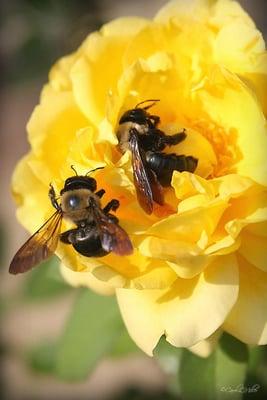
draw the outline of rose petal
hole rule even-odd
[[[49,94],[47,93],[42,97],[41,104],[35,108],[27,126],[29,134],[29,138],[33,151],[43,165],[44,171],[49,170],[51,176],[50,181],[59,176],[59,171],[66,158],[70,144],[75,137],[76,131],[83,127],[88,125],[88,123],[77,107],[70,92],[55,92],[51,90]],[[40,179],[43,179],[42,174],[39,174]],[[51,150],[56,148],[56,151]]]
[[[118,37],[121,39],[127,37],[135,36],[139,31],[143,29],[150,24],[150,20],[144,18],[138,17],[124,17],[115,19],[108,23],[104,24],[100,31],[105,37]]]
[[[236,301],[238,294],[238,271],[235,256],[224,256],[216,259],[205,271],[200,277],[189,280],[177,279],[176,283],[167,291],[153,290],[139,290],[117,289],[116,292],[118,301],[124,321],[132,338],[147,354],[151,355],[161,335],[165,333],[167,341],[178,347],[190,347],[214,333],[221,325]]]
[[[237,218],[232,220],[225,224],[225,229],[232,237],[236,238],[239,234],[242,229],[250,224],[256,224],[266,220],[267,218],[267,208],[259,208],[247,216],[243,218]],[[245,203],[243,206],[245,207]]]
[[[199,342],[192,346],[187,349],[189,350],[198,356],[201,357],[205,358],[209,356],[212,352],[216,346],[220,337],[222,333],[222,329],[218,329],[217,331],[208,338]]]
[[[145,271],[135,278],[131,279],[130,286],[131,288],[142,289],[165,289],[172,285],[177,278],[177,275],[171,267],[167,264],[169,263],[159,260],[152,259],[147,266]]]
[[[232,74],[218,67],[214,67],[207,78],[206,85],[195,94],[199,97],[203,107],[208,113],[211,120],[218,121],[225,131],[229,131],[225,138],[229,139],[228,148],[233,147],[233,152],[232,159],[236,156],[236,164],[234,166],[239,174],[250,178],[263,185],[267,185],[267,165],[266,161],[267,133],[266,121],[257,101],[250,91]],[[255,130],[252,141],[251,129]],[[223,97],[217,92],[223,90]],[[234,132],[231,138],[230,131]]]
[[[178,21],[182,19],[188,18],[196,20],[199,19],[206,19],[208,15],[208,10],[210,3],[208,0],[190,0],[190,2],[186,2],[182,0],[174,0],[168,2],[165,6],[161,8],[154,18],[157,22],[164,23],[168,22],[172,20]]]
[[[116,292],[117,298],[121,313],[129,333],[132,338],[141,349],[149,355],[153,356],[153,351],[159,339],[164,333],[164,327],[159,314],[159,307],[156,301],[162,292],[158,290],[145,290],[123,289],[117,289]]]
[[[62,262],[60,265],[60,271],[64,279],[71,285],[75,287],[87,287],[92,290],[102,295],[111,295],[115,293],[114,288],[109,284],[95,278],[91,272],[80,272],[74,271],[67,267],[65,267]]]
[[[185,171],[181,173],[174,170],[172,180],[172,186],[175,190],[175,193],[179,201],[197,194],[201,194],[206,195],[206,199],[212,200],[215,196],[215,191],[213,185],[211,182],[199,176],[190,173]]]
[[[72,83],[70,77],[70,71],[73,65],[77,59],[78,58],[78,54],[77,53],[73,53],[73,54],[63,57],[58,61],[55,64],[52,68],[49,74],[49,86],[50,84],[54,91],[70,91],[72,88]]]
[[[74,65],[71,71],[71,77],[75,99],[81,110],[84,114],[93,124],[97,125],[105,117],[107,97],[110,92],[114,91],[118,79],[122,71],[123,66],[121,62],[122,57],[130,39],[134,35],[148,23],[145,19],[137,18],[123,18],[114,21],[108,24],[104,25],[100,33],[96,32],[90,35],[84,42],[80,49],[80,56]]]
[[[55,211],[48,199],[48,187],[41,182],[32,171],[30,167],[30,163],[35,157],[31,154],[27,154],[18,164],[12,178],[12,192],[19,206],[17,213],[17,217],[22,225],[24,226],[32,233],[38,229]]]
[[[222,200],[215,200],[205,204],[205,206],[197,201],[192,207],[183,207],[185,200],[179,204],[179,210],[181,209],[180,213],[171,215],[160,221],[152,225],[146,232],[148,236],[153,235],[164,239],[175,240],[185,240],[190,242],[194,242],[200,239],[202,232],[205,231],[210,236],[214,231],[223,213],[227,207],[227,203]]]
[[[198,132],[190,128],[186,128],[186,139],[176,146],[172,146],[163,151],[166,153],[171,153],[182,154],[188,156],[194,156],[198,161],[197,167],[193,174],[199,175],[199,181],[201,178],[206,178],[212,175],[213,171],[213,167],[217,164],[217,159],[214,150],[208,140],[202,135]],[[177,127],[177,124],[171,124],[163,126],[163,131],[171,135],[183,131]],[[204,181],[204,179],[201,180]]]
[[[210,336],[214,331],[220,327],[232,307],[236,301],[238,294],[238,272],[236,258],[232,255],[216,258],[205,270],[199,277],[191,280],[179,280],[176,286],[158,300],[162,304],[161,319],[163,317],[166,334],[166,339],[172,344],[179,347],[189,347],[201,340]]]
[[[230,198],[228,197],[236,198],[242,195],[247,195],[250,189],[254,190],[255,195],[260,190],[262,190],[262,188],[249,178],[236,174],[229,174],[215,179],[214,178],[211,182],[214,188],[220,197],[225,198]]]
[[[244,10],[238,2],[229,0],[220,0],[213,2],[212,12],[210,15],[209,21],[215,28],[219,29],[231,23],[237,23],[241,20],[246,25],[254,27],[255,25],[253,21],[246,11]],[[232,37],[231,39],[232,41],[239,40],[239,37]]]
[[[223,326],[225,330],[242,341],[249,344],[267,344],[267,324],[266,320],[267,300],[267,273],[262,271],[248,263],[242,256],[238,257],[240,280],[240,286],[238,299],[231,312],[227,318]]]
[[[263,38],[260,32],[253,26],[249,26],[242,20],[236,21],[235,21],[222,27],[216,38],[215,49],[215,60],[221,65],[234,72],[242,75],[244,72],[255,71],[255,66],[252,61],[255,60],[255,55],[262,53],[265,49],[265,46]]]
[[[238,250],[239,253],[251,264],[258,268],[267,273],[267,238],[259,236],[254,235],[244,230],[241,235],[241,245]]]

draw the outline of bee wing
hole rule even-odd
[[[103,249],[108,252],[112,251],[113,252],[119,255],[128,255],[133,252],[133,248],[130,240],[127,234],[124,229],[120,227],[117,223],[111,220],[91,198],[92,203],[92,207],[91,207],[97,227],[99,231],[100,238]]]
[[[158,180],[156,175],[154,171],[149,168],[147,168],[148,176],[149,176],[149,180],[152,192],[153,200],[157,203],[163,206],[164,202],[163,188],[161,185]]]
[[[138,139],[138,134],[135,129],[131,129],[129,142],[129,146],[132,153],[132,163],[134,180],[137,196],[139,203],[144,210],[147,214],[151,214],[153,210],[153,200],[159,204],[164,204],[163,191],[162,187],[158,181],[156,176],[154,172],[147,166],[144,155],[142,149],[140,149]]]
[[[17,252],[12,260],[8,271],[12,274],[16,274],[25,272],[29,270],[52,255],[55,251],[57,246],[61,225],[62,219],[62,211],[56,211],[41,227],[38,231],[33,234]]]

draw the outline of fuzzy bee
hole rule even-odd
[[[118,210],[119,205],[119,201],[113,198],[103,209],[100,200],[105,193],[104,189],[96,191],[97,185],[95,178],[87,176],[79,176],[72,166],[72,168],[77,175],[67,178],[63,188],[60,192],[60,202],[58,202],[54,188],[50,184],[49,195],[51,203],[56,211],[26,242],[18,251],[11,262],[9,272],[13,274],[22,273],[29,270],[52,255],[55,251],[59,240],[66,244],[72,245],[77,252],[87,257],[101,257],[113,252],[121,256],[131,254],[133,250],[131,242],[126,232],[121,228],[117,217],[109,212]],[[76,227],[65,232],[61,233],[61,225],[63,217],[76,225]]]
[[[171,135],[167,135],[157,127],[161,121],[159,116],[150,114],[147,110],[153,106],[160,100],[147,100],[137,104],[134,108],[127,111],[122,115],[119,121],[119,126],[117,134],[119,141],[119,147],[122,153],[129,149],[132,155],[132,163],[134,182],[139,203],[146,213],[151,214],[153,210],[153,201],[161,205],[164,205],[163,186],[170,186],[173,171],[185,171],[194,172],[197,166],[198,160],[192,156],[178,155],[174,153],[168,155],[162,151],[168,146],[173,146],[183,141],[186,137],[186,133],[185,129],[181,132]],[[140,107],[143,103],[149,103],[147,106]]]

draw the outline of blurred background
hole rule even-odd
[[[0,350],[1,362],[1,398],[18,400],[73,399],[118,399],[130,399],[134,400],[151,399],[178,399],[175,395],[167,390],[167,385],[176,366],[169,362],[170,370],[164,373],[159,361],[145,356],[139,352],[126,334],[120,332],[120,339],[108,358],[101,357],[101,351],[85,367],[78,364],[74,354],[66,354],[66,348],[77,342],[86,343],[92,339],[79,336],[79,332],[92,329],[84,320],[90,306],[95,300],[94,295],[89,295],[82,290],[76,290],[69,287],[61,280],[56,259],[25,276],[10,277],[7,272],[10,259],[28,235],[16,221],[14,204],[10,194],[10,181],[12,172],[17,162],[28,150],[25,127],[31,113],[38,100],[40,91],[47,78],[50,67],[58,58],[76,49],[89,32],[99,28],[103,23],[120,16],[132,15],[151,17],[167,1],[163,0],[146,1],[142,0],[16,0],[6,1],[2,0],[0,20],[1,84],[0,134],[1,186],[0,239],[1,275],[0,279],[1,291],[0,300],[1,334]],[[267,29],[267,7],[266,0],[244,0],[240,2],[255,20],[258,27],[266,37]],[[55,369],[55,354],[59,350],[61,360],[69,360],[69,370],[58,361]],[[78,367],[84,367],[80,375],[76,373]],[[165,354],[167,361],[170,355],[166,349]],[[79,309],[79,313],[74,313],[75,308]]]

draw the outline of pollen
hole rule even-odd
[[[232,128],[226,129],[211,121],[203,120],[198,120],[193,122],[192,127],[194,129],[201,133],[210,143],[216,155],[217,160],[217,164],[213,168],[213,173],[211,177],[218,177],[227,174],[236,172],[236,166],[238,162],[242,159],[242,154],[237,144],[238,133],[236,129]]]

